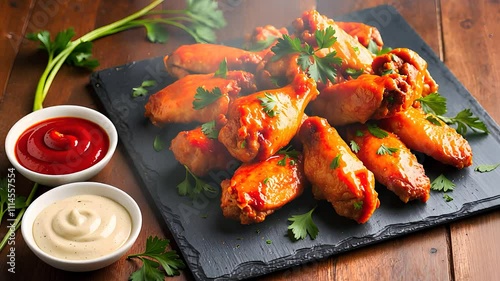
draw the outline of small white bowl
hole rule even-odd
[[[113,186],[96,182],[76,182],[56,187],[44,193],[31,203],[24,214],[21,225],[21,230],[24,240],[33,253],[46,263],[56,268],[67,271],[80,272],[96,270],[107,266],[119,260],[131,247],[135,242],[140,232],[142,225],[142,216],[141,211],[136,202],[125,192]],[[97,195],[109,198],[120,204],[129,212],[132,222],[132,227],[130,235],[124,244],[115,251],[102,257],[86,260],[68,260],[55,257],[48,254],[40,249],[36,243],[33,236],[33,223],[39,213],[52,203],[70,197],[83,194],[90,195]]]
[[[5,140],[5,149],[8,159],[17,171],[30,180],[46,186],[56,186],[72,182],[83,181],[87,180],[99,173],[107,164],[111,158],[117,146],[118,138],[116,129],[112,122],[104,115],[95,110],[83,106],[67,105],[53,106],[35,111],[25,116],[15,123],[9,131]],[[42,174],[28,169],[21,165],[18,161],[15,152],[16,143],[22,133],[32,126],[45,120],[58,117],[75,117],[85,119],[97,124],[106,132],[109,138],[109,147],[107,153],[101,160],[90,167],[81,171],[67,174],[55,175]]]

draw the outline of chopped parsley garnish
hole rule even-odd
[[[353,79],[357,79],[362,73],[363,75],[363,69],[361,69],[357,70],[352,68],[348,68],[345,70],[346,74],[347,74],[353,78]]]
[[[435,191],[444,191],[442,192],[452,191],[456,185],[442,174],[439,176],[431,182],[431,189]]]
[[[443,193],[443,200],[444,198],[446,202],[449,202],[453,200],[453,198],[449,195],[445,193],[444,195]]]
[[[289,231],[289,236],[292,240],[296,241],[301,239],[305,239],[308,234],[313,240],[318,236],[319,231],[317,227],[312,219],[312,214],[316,208],[313,208],[308,212],[304,214],[291,216],[291,217],[287,219],[293,223],[288,226]]]
[[[146,243],[146,248],[144,253],[128,255],[126,259],[138,258],[143,262],[143,266],[138,270],[134,272],[130,275],[129,280],[135,281],[152,280],[164,280],[165,276],[163,275],[172,276],[179,275],[179,270],[185,268],[185,265],[175,250],[165,251],[170,242],[168,239],[161,239],[155,236],[156,237],[148,236]],[[159,270],[160,265],[165,272]]]
[[[363,206],[363,201],[357,201],[353,203],[355,211],[356,210],[361,210]]]
[[[377,125],[370,123],[368,125],[367,123],[367,128],[370,133],[374,136],[381,139],[386,137],[388,136],[388,132],[380,128]]]
[[[297,158],[299,156],[300,152],[292,148],[292,146],[287,146],[287,147],[278,151],[278,154],[283,154],[287,155],[292,158]]]
[[[336,66],[340,66],[342,62],[341,58],[336,57],[337,53],[333,50],[324,57],[318,57],[316,54],[317,51],[324,48],[330,48],[336,41],[335,30],[330,26],[324,30],[317,30],[315,33],[316,42],[318,46],[318,50],[314,50],[313,47],[306,43],[302,44],[299,38],[292,38],[288,35],[283,35],[283,38],[279,38],[276,45],[271,48],[275,55],[272,60],[275,61],[286,55],[297,53],[299,53],[298,62],[302,70],[307,72],[308,75],[316,81],[320,81],[326,84],[329,79],[334,84],[337,73]]]
[[[494,164],[490,165],[484,164],[483,165],[479,165],[475,167],[474,171],[482,173],[494,171],[498,166],[499,168],[500,164]]]
[[[135,99],[135,97],[143,96],[147,95],[148,91],[146,88],[156,86],[156,81],[154,80],[146,80],[142,82],[140,87],[136,87],[132,88],[133,92],[132,91],[132,95]]]
[[[263,106],[264,111],[269,117],[273,117],[277,115],[280,112],[274,111],[275,107],[277,107],[278,103],[276,97],[266,92],[265,95],[265,97],[261,97],[257,98],[261,101],[261,105]]]
[[[227,76],[228,69],[227,66],[227,62],[226,58],[223,59],[219,65],[219,67],[215,73],[214,76],[217,77],[226,78]]]
[[[218,134],[219,132],[216,127],[216,123],[213,119],[212,121],[210,121],[201,125],[201,131],[210,139],[216,139],[218,138]]]
[[[380,155],[391,155],[399,150],[399,148],[387,147],[383,144],[382,144],[377,151],[377,154]]]
[[[202,191],[213,192],[217,192],[212,186],[201,179],[198,176],[194,175],[186,165],[184,165],[186,171],[185,178],[182,182],[177,185],[178,194],[182,196],[188,196],[192,198],[196,198]],[[194,187],[192,184],[192,180],[196,181],[195,182]]]
[[[340,163],[340,157],[341,155],[339,154],[331,161],[330,166],[331,169],[335,169],[339,167]]]
[[[222,94],[220,88],[216,87],[211,91],[207,90],[202,87],[198,87],[192,104],[194,109],[197,110],[201,109],[209,105],[214,102],[221,97],[222,97]]]
[[[272,244],[272,240],[268,239],[266,240],[266,244]]]
[[[351,140],[349,144],[351,149],[354,153],[358,153],[360,149],[359,145],[353,140]]]

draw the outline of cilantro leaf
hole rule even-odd
[[[228,69],[227,65],[227,61],[226,58],[223,59],[219,65],[219,67],[215,73],[214,76],[217,77],[226,78],[227,76]]]
[[[166,43],[169,38],[168,30],[158,23],[150,22],[142,24],[146,30],[148,40],[153,43]]]
[[[276,45],[271,48],[271,50],[276,55],[272,57],[272,61],[274,61],[278,60],[284,56],[290,54],[303,52],[302,44],[301,43],[300,39],[296,37],[292,38],[288,35],[283,35],[283,37],[278,39]]]
[[[498,166],[499,168],[500,164],[490,164],[492,165],[482,164],[484,165],[479,165],[475,167],[474,171],[482,173],[494,171]]]
[[[446,202],[449,202],[453,200],[453,198],[449,195],[445,193],[444,195],[443,193],[443,200],[444,198]]]
[[[338,154],[331,162],[329,167],[332,169],[335,169],[339,167],[340,163],[340,156],[342,155]]]
[[[417,101],[419,101],[423,110],[425,113],[429,113],[437,115],[442,115],[446,114],[447,111],[446,98],[442,96],[439,93],[435,92],[437,93],[432,93],[424,97],[418,98]]]
[[[201,125],[201,129],[204,134],[210,139],[216,139],[218,138],[218,134],[219,132],[216,127],[216,123],[213,119],[212,121],[210,121]]]
[[[70,64],[70,65],[92,69],[100,65],[97,60],[92,58],[92,42],[88,41],[83,41],[78,44],[66,59],[66,63]]]
[[[264,112],[270,117],[272,117],[276,116],[279,112],[275,111],[274,108],[277,107],[278,103],[278,102],[275,96],[271,95],[271,94],[266,92],[264,97],[258,97],[258,98],[261,102],[261,104],[263,107]]]
[[[452,191],[456,185],[442,174],[435,179],[431,182],[431,189],[437,191],[444,191],[442,192]]]
[[[209,105],[219,99],[222,95],[220,88],[216,87],[211,91],[207,90],[200,86],[200,87],[197,88],[196,93],[194,97],[193,103],[193,108],[197,110],[201,109]]]
[[[470,109],[465,109],[460,112],[454,117],[450,118],[448,117],[440,116],[438,117],[448,124],[453,124],[458,125],[456,129],[459,134],[464,135],[467,133],[467,128],[471,128],[472,131],[478,132],[480,131],[487,134],[489,132],[486,126],[478,117],[474,116]]]
[[[333,51],[329,53],[324,57],[320,58],[314,55],[315,62],[309,67],[308,72],[311,78],[315,79],[315,81],[320,81],[326,83],[328,80],[335,84],[335,80],[337,73],[337,69],[333,66],[340,66],[342,62],[340,58],[336,57],[337,52]]]
[[[225,21],[224,16],[222,10],[218,9],[218,4],[216,1],[208,0],[187,0],[187,10],[186,14],[190,16],[197,24],[212,28],[213,29],[219,29],[226,26],[227,22]]]
[[[148,236],[146,243],[146,250],[142,253],[129,255],[126,259],[139,258],[143,263],[143,267],[131,274],[130,279],[134,281],[149,280],[164,280],[164,274],[157,268],[161,265],[168,277],[171,276],[179,275],[179,270],[184,268],[185,266],[184,262],[180,259],[175,250],[165,251],[170,242],[168,239],[161,239],[157,237]]]
[[[388,132],[380,128],[377,125],[370,123],[368,125],[367,123],[367,128],[370,133],[374,136],[381,139],[386,137],[388,136]]]
[[[177,185],[178,194],[182,196],[188,196],[194,199],[203,191],[211,192],[212,193],[217,192],[211,185],[207,183],[191,172],[191,170],[185,165],[184,165],[186,172],[185,177],[183,181]],[[193,179],[195,183],[193,187],[192,183]]]
[[[351,149],[354,153],[358,153],[360,149],[359,145],[353,140],[351,140],[349,144]]]
[[[382,144],[377,151],[377,154],[380,155],[391,155],[399,150],[399,148],[387,147],[383,144]]]
[[[316,208],[312,208],[309,212],[301,215],[294,215],[287,219],[293,223],[287,227],[291,230],[291,234],[289,231],[289,236],[292,240],[296,240],[305,239],[308,234],[313,240],[318,236],[319,231],[317,227],[312,219],[312,214]]]
[[[132,88],[132,97],[136,97],[143,96],[147,95],[148,91],[146,88],[148,87],[152,87],[156,85],[156,81],[154,80],[146,80],[142,82],[140,87],[138,87]]]
[[[332,46],[337,40],[335,36],[335,30],[332,26],[328,26],[326,29],[322,30],[316,30],[315,33],[315,38],[319,49],[325,48],[328,48]]]

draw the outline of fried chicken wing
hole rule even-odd
[[[472,150],[468,142],[464,137],[457,133],[455,129],[438,120],[441,125],[437,125],[426,119],[427,115],[420,109],[411,107],[407,110],[399,113],[392,117],[385,119],[379,121],[381,127],[396,134],[409,148],[423,153],[445,164],[452,165],[459,169],[472,165]]]
[[[427,62],[415,52],[406,48],[396,48],[385,54],[375,57],[372,63],[372,67],[375,74],[382,75],[387,72],[396,73],[404,76],[406,81],[411,87],[414,98],[413,100],[429,94],[438,91],[438,85],[431,76],[427,68]]]
[[[231,104],[228,110],[226,124],[221,128],[218,138],[226,147],[233,156],[243,162],[249,162],[255,160],[265,160],[289,143],[297,131],[301,123],[305,108],[311,99],[315,98],[318,94],[315,81],[300,73],[291,84],[281,88],[262,91],[246,96],[238,98]]]
[[[326,119],[318,117],[309,117],[302,125],[299,132],[299,137],[303,144],[304,170],[306,177],[313,187],[313,193],[316,199],[325,199],[330,202],[335,210],[339,215],[353,219],[360,223],[364,223],[368,220],[379,205],[378,194],[374,189],[375,183],[374,176],[353,153],[335,129],[329,125]]]
[[[381,76],[364,74],[358,77],[357,79],[345,81],[341,83],[331,85],[321,90],[321,94],[310,105],[313,114],[326,118],[331,125],[335,126],[340,125],[344,125],[358,122],[363,123],[370,119],[378,119],[393,115],[398,112],[410,106],[413,101],[407,93],[409,89],[408,85],[398,74]]]
[[[354,38],[337,25],[333,19],[330,19],[314,10],[310,10],[303,13],[301,17],[296,19],[292,24],[295,30],[295,35],[313,47],[317,48],[315,33],[318,30],[324,30],[328,27],[332,27],[335,31],[335,36],[337,40],[332,47],[320,50],[316,53],[320,58],[334,51],[338,52],[336,56],[342,59],[342,64],[341,68],[345,70],[345,69],[349,68],[358,70],[362,70],[366,73],[370,73],[373,56],[370,51],[362,45]]]
[[[363,163],[374,175],[376,180],[393,192],[405,203],[411,200],[418,199],[423,202],[426,202],[430,196],[430,180],[426,175],[423,167],[418,161],[416,157],[395,134],[384,131],[388,135],[382,138],[377,137],[370,133],[366,125],[349,126],[346,130],[346,140],[351,143],[351,148],[355,147],[354,151],[356,155]]]
[[[274,46],[277,41],[277,39],[282,37],[283,35],[288,34],[288,30],[285,28],[281,28],[279,29],[271,25],[266,25],[264,26],[256,27],[250,35],[245,36],[244,49],[249,50],[270,50],[271,47]]]
[[[159,125],[171,123],[207,122],[213,120],[220,114],[225,114],[231,100],[235,98],[239,94],[247,94],[255,91],[256,87],[253,74],[242,71],[228,71],[226,78],[217,77],[212,74],[207,74],[189,75],[182,78],[169,85],[158,92],[150,96],[148,101],[145,106],[145,116],[149,118],[153,124]],[[222,96],[212,103],[203,108],[199,109],[193,108],[193,102],[199,86],[205,90],[212,91],[218,87]]]
[[[218,140],[207,137],[202,131],[202,127],[198,127],[192,130],[179,132],[176,137],[172,139],[170,149],[178,162],[186,166],[194,174],[201,177],[207,175],[208,172],[212,170],[220,170],[227,169],[231,163],[237,163],[237,160],[232,157],[224,146]]]
[[[296,158],[290,158],[283,154],[278,154],[260,162],[246,163],[242,164],[235,172],[232,178],[221,182],[222,189],[221,206],[224,216],[232,219],[239,220],[242,224],[246,224],[262,222],[266,216],[272,213],[297,197],[303,192],[306,180],[303,171],[303,165],[300,156]]]
[[[379,50],[383,47],[384,43],[380,33],[376,27],[372,26],[359,22],[342,22],[336,21],[336,24],[347,33],[357,40],[361,44],[366,48],[372,40],[377,46]]]
[[[214,73],[218,69],[221,62],[226,58],[228,70],[242,70],[250,72],[254,72],[257,65],[268,51],[266,50],[259,52],[253,52],[229,46],[203,43],[198,44],[182,45],[169,55],[164,57],[164,62],[167,72],[174,77],[181,78],[190,74],[199,74]]]

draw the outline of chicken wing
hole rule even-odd
[[[375,183],[374,176],[353,153],[335,129],[329,125],[326,119],[318,117],[309,117],[302,125],[299,132],[299,137],[303,144],[304,170],[306,177],[313,187],[313,193],[316,199],[325,199],[330,202],[335,210],[339,215],[353,219],[360,223],[364,223],[368,220],[379,205],[378,194],[374,189]]]
[[[263,91],[246,96],[238,98],[231,104],[228,110],[226,124],[221,128],[218,138],[226,147],[233,156],[243,162],[249,162],[255,160],[265,160],[289,143],[297,131],[301,123],[305,108],[311,99],[315,98],[318,94],[315,81],[302,74],[298,74],[292,83],[282,88]]]
[[[245,41],[243,45],[245,50],[251,50],[255,51],[256,50],[260,51],[262,50],[266,50],[270,51],[270,48],[276,44],[277,39],[282,37],[283,35],[288,34],[288,30],[286,28],[282,28],[278,29],[271,25],[266,25],[264,26],[256,27],[251,34],[245,37]]]
[[[164,57],[164,63],[167,71],[172,77],[181,78],[190,74],[199,74],[214,73],[218,69],[221,62],[226,58],[228,70],[242,70],[250,72],[254,72],[257,65],[268,51],[264,50],[259,52],[254,52],[228,46],[204,43],[200,44],[182,45],[169,55]]]
[[[226,113],[230,100],[234,99],[239,94],[245,94],[257,91],[253,74],[241,71],[228,71],[226,78],[218,77],[213,74],[207,74],[189,75],[182,78],[169,85],[158,92],[150,96],[148,101],[145,106],[145,116],[149,118],[154,125],[161,125],[167,123],[179,123],[200,122],[204,123],[213,120],[220,114]],[[199,87],[207,91],[212,91],[217,88],[220,90],[221,97],[201,109],[195,109],[192,105]]]
[[[379,133],[385,133],[386,137],[374,136],[366,125],[356,125],[350,126],[346,129],[346,140],[351,144],[351,148],[356,155],[371,172],[373,172],[376,180],[393,192],[405,203],[411,200],[418,199],[423,202],[427,201],[430,195],[430,180],[426,175],[423,167],[418,161],[416,157],[395,134],[383,130],[378,127]]]
[[[227,179],[221,182],[222,189],[221,206],[224,216],[232,219],[239,220],[242,224],[246,224],[262,222],[266,216],[272,213],[297,197],[303,192],[306,180],[303,171],[303,166],[300,155],[296,158],[291,158],[283,154],[278,154],[260,162],[244,163],[238,168],[231,179]]]
[[[366,48],[372,40],[377,46],[379,50],[383,47],[384,43],[380,33],[376,27],[372,26],[359,22],[342,22],[336,21],[336,24],[347,33],[357,40],[361,44]]]
[[[344,125],[358,122],[363,123],[370,119],[378,119],[393,115],[398,112],[410,106],[412,101],[407,93],[409,89],[408,85],[401,76],[396,74],[381,76],[365,74],[353,80],[345,81],[341,83],[331,85],[321,90],[321,94],[310,105],[313,114],[326,118],[331,125],[335,126],[340,125]]]
[[[370,73],[373,56],[369,50],[362,45],[354,38],[337,25],[333,19],[330,19],[314,10],[310,10],[303,13],[301,17],[296,19],[292,24],[295,30],[295,36],[306,42],[313,47],[317,48],[315,33],[318,30],[324,30],[328,27],[332,27],[335,31],[335,36],[338,40],[331,47],[320,50],[315,54],[320,57],[326,56],[329,53],[336,51],[337,55],[336,56],[342,59],[342,64],[341,68],[345,69],[349,68],[358,70],[362,70],[366,73]]]
[[[409,148],[423,153],[445,164],[452,165],[459,169],[472,165],[472,150],[468,142],[464,137],[457,133],[455,129],[440,121],[435,118],[441,125],[437,125],[428,120],[426,114],[420,109],[411,107],[407,110],[399,113],[392,117],[385,119],[379,121],[381,127],[396,134]]]
[[[209,138],[203,132],[201,127],[198,127],[192,130],[179,132],[177,136],[171,140],[170,149],[178,162],[186,166],[194,174],[201,177],[207,175],[208,172],[212,170],[221,170],[226,169],[234,163],[239,162],[232,157],[224,146],[217,139]]]

